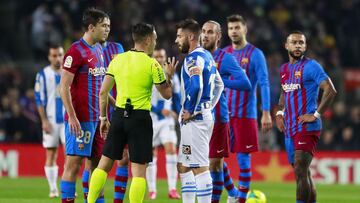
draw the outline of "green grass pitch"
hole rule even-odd
[[[0,203],[59,203],[61,199],[51,199],[47,197],[48,193],[48,186],[45,178],[28,178],[10,179],[3,176],[0,180]],[[318,199],[317,203],[360,203],[360,186],[352,185],[325,185],[317,184],[318,194]],[[252,189],[258,189],[265,193],[267,199],[267,203],[290,203],[295,202],[295,183],[279,183],[255,182],[252,185]],[[158,198],[151,201],[145,198],[145,203],[179,203],[182,201],[174,200],[169,200],[167,197],[167,184],[165,180],[160,180],[157,185],[158,189]],[[105,189],[105,197],[107,203],[112,203],[113,191],[113,180],[108,180]],[[77,183],[77,192],[79,195],[76,200],[78,203],[83,201],[80,180]],[[221,202],[226,202],[227,193],[224,189]],[[129,202],[127,195],[124,202]]]

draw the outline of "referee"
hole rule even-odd
[[[94,171],[91,177],[88,198],[88,203],[95,203],[95,202],[103,187],[107,178],[107,174],[111,169],[115,160],[121,160],[124,147],[128,145],[133,177],[130,188],[129,197],[131,203],[138,203],[143,201],[146,187],[145,172],[146,174],[146,164],[152,161],[152,139],[153,135],[152,122],[150,115],[152,87],[154,83],[158,90],[165,99],[171,98],[172,92],[171,80],[178,62],[175,62],[175,58],[169,59],[167,64],[164,63],[165,75],[161,65],[154,59],[149,56],[153,53],[156,43],[157,35],[153,25],[143,23],[139,23],[132,27],[132,37],[134,41],[134,48],[122,54],[117,55],[111,62],[101,87],[100,96],[100,131],[101,135],[106,141],[101,159],[98,166]],[[107,117],[108,95],[115,82],[117,92],[116,105],[111,122],[111,128]]]

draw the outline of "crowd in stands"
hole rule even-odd
[[[358,25],[360,18],[359,10],[360,6],[360,0],[332,1],[321,0],[317,1],[306,0],[300,1],[250,0],[240,1],[218,1],[184,0],[180,1],[162,0],[153,1],[147,0],[135,1],[127,0],[117,1],[113,0],[91,1],[76,0],[46,1],[37,1],[14,1],[9,8],[9,12],[2,14],[7,16],[6,20],[14,23],[4,23],[4,36],[9,36],[11,40],[1,41],[3,45],[0,49],[0,142],[41,142],[41,125],[36,110],[33,92],[33,85],[35,73],[46,64],[46,60],[48,45],[55,42],[63,43],[65,50],[75,41],[81,37],[81,16],[84,9],[90,6],[95,6],[101,8],[110,14],[111,22],[111,35],[110,40],[121,42],[126,50],[131,48],[131,25],[140,21],[144,21],[155,24],[158,36],[158,46],[166,49],[170,55],[179,55],[174,43],[176,22],[185,18],[193,18],[202,23],[210,19],[215,20],[222,24],[223,33],[222,46],[227,45],[226,16],[234,13],[244,15],[248,25],[248,41],[262,49],[266,55],[271,87],[271,105],[275,108],[278,101],[280,89],[279,70],[280,65],[287,61],[287,54],[283,46],[286,34],[292,30],[302,30],[308,38],[308,47],[307,56],[314,58],[320,62],[333,80],[335,86],[338,91],[338,95],[332,107],[323,116],[323,124],[324,128],[319,146],[322,150],[360,150],[360,91],[347,92],[344,87],[343,73],[348,67],[360,69],[360,29]],[[283,150],[283,135],[274,128],[270,135],[261,136],[261,145],[264,150]]]

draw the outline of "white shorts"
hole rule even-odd
[[[153,122],[153,146],[156,147],[166,143],[173,143],[175,146],[177,143],[177,137],[175,129],[175,122],[173,118],[166,118],[164,119],[159,121]]]
[[[183,166],[193,168],[207,166],[209,166],[209,144],[213,129],[214,124],[214,120],[198,120],[200,121],[194,120],[196,121],[191,121],[186,124],[181,126],[181,139],[179,147],[179,153],[178,162],[183,164]]]
[[[64,123],[59,124],[55,123],[51,123],[52,131],[50,134],[46,133],[43,130],[43,147],[46,148],[53,148],[58,147],[60,140],[63,145],[65,142],[65,134]]]

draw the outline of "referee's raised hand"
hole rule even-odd
[[[175,72],[177,66],[179,62],[179,61],[176,60],[175,57],[168,57],[167,61],[168,62],[164,64],[164,68],[167,80],[169,81],[173,79],[172,78]]]

